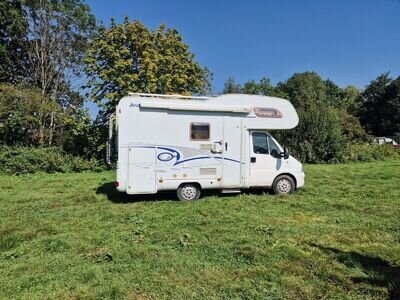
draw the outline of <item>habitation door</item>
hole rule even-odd
[[[267,187],[272,186],[274,180],[281,165],[280,150],[266,132],[260,131],[250,131],[250,147],[249,151],[250,155],[250,172],[249,185],[254,186]]]
[[[241,186],[241,165],[242,167],[241,158],[242,147],[241,138],[241,122],[240,118],[225,116],[223,126],[224,133],[223,146],[223,187],[228,187],[236,188]]]
[[[156,150],[155,148],[139,146],[130,146],[129,149],[128,187],[127,192],[130,193],[154,193],[157,191],[156,182],[156,172],[155,168],[156,158]]]

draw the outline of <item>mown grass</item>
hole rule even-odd
[[[133,197],[116,193],[113,186],[114,172],[18,176],[0,176],[0,298],[18,298],[35,299],[58,298],[62,299],[79,298],[174,299],[203,298],[291,299],[365,299],[400,298],[400,160],[340,165],[306,165],[306,186],[291,196],[283,197],[260,193],[247,193],[235,196],[209,195],[194,203],[179,203],[173,194]]]

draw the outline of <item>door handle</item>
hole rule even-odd
[[[251,157],[251,163],[255,163],[256,161],[256,157]]]

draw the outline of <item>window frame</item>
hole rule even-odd
[[[209,122],[191,122],[189,125],[189,133],[190,141],[210,141],[211,133],[211,126]],[[208,138],[206,139],[193,139],[192,136],[192,126],[194,125],[207,125],[208,127]]]

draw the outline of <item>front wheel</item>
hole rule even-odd
[[[200,188],[193,184],[183,184],[178,188],[177,193],[178,199],[182,201],[194,201],[198,199],[199,199],[201,193]]]
[[[289,194],[293,192],[295,188],[295,183],[292,177],[291,177],[287,175],[279,175],[275,180],[273,184],[273,190],[275,194]]]

